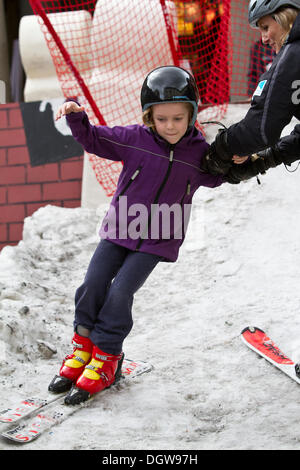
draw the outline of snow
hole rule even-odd
[[[68,420],[23,447],[0,438],[0,450],[45,450],[127,450],[131,449],[210,450],[299,449],[299,386],[267,362],[245,347],[240,338],[240,331],[250,324],[265,330],[287,355],[296,360],[300,359],[299,279],[300,275],[300,245],[299,172],[288,173],[284,167],[277,167],[261,178],[261,186],[255,179],[239,185],[224,185],[216,189],[200,188],[196,195],[188,235],[177,263],[161,263],[136,295],[134,307],[134,327],[124,346],[127,357],[149,361],[155,366],[152,372],[97,397],[89,406],[82,409]],[[16,247],[5,247],[0,254],[0,368],[0,410],[25,396],[44,395],[48,384],[70,347],[72,332],[74,291],[82,281],[90,258],[98,243],[98,228],[106,209],[105,205],[95,210],[83,208],[70,209],[48,206],[40,209],[25,221],[23,239]],[[224,123],[237,122],[246,113],[247,105],[230,105]],[[217,130],[217,126],[209,126],[207,140],[212,140]]]

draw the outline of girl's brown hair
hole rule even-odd
[[[153,128],[155,129],[154,121],[153,119],[152,106],[151,106],[144,111],[142,116],[143,122],[147,127]]]

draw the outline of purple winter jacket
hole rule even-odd
[[[120,127],[92,126],[85,112],[79,113],[71,113],[66,116],[74,138],[82,145],[87,152],[115,161],[123,161],[123,166],[116,190],[100,230],[101,237],[134,251],[139,251],[158,255],[165,261],[176,261],[180,247],[184,239],[194,193],[201,186],[213,188],[223,184],[222,176],[214,176],[200,171],[201,158],[207,153],[208,145],[200,131],[193,127],[176,145],[171,145],[157,134],[145,126],[135,125]]]

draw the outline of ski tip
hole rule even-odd
[[[262,329],[254,326],[249,326],[245,328],[241,331],[241,335],[242,335],[247,332],[252,333],[250,334],[254,334],[258,331],[262,333],[266,333]]]

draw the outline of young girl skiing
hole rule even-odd
[[[59,372],[48,387],[52,392],[70,391],[65,400],[66,404],[77,404],[114,383],[119,377],[123,357],[122,348],[124,340],[131,330],[133,324],[131,311],[134,295],[160,261],[176,262],[179,249],[184,239],[188,218],[183,209],[191,205],[194,193],[201,186],[216,188],[224,182],[223,176],[214,176],[200,170],[201,161],[207,153],[209,147],[200,131],[194,126],[197,116],[199,95],[194,78],[184,69],[173,66],[164,66],[151,71],[142,85],[141,96],[144,125],[135,125],[111,128],[91,125],[83,108],[74,101],[65,102],[57,114],[57,119],[65,115],[74,137],[87,151],[101,157],[124,162],[115,193],[100,230],[101,240],[91,260],[83,284],[76,290],[73,353],[65,358]],[[163,207],[172,210],[173,218],[165,216],[157,217],[158,210]],[[143,212],[145,218],[133,218],[137,211]]]

